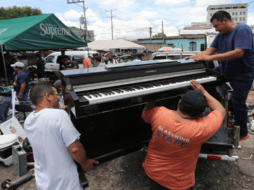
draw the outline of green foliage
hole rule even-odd
[[[26,16],[41,15],[43,14],[39,8],[33,8],[25,6],[23,7],[18,7],[14,5],[13,7],[9,7],[7,8],[1,7],[0,10],[0,20],[15,18],[26,17]]]
[[[163,33],[159,33],[153,36],[154,37],[163,37],[162,34]],[[165,38],[166,36],[166,34],[164,33]]]

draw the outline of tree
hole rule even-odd
[[[25,17],[28,16],[41,15],[43,14],[39,8],[34,8],[28,7],[26,6],[22,7],[12,6],[14,7],[10,7],[6,8],[2,7],[0,9],[0,20],[15,18]]]
[[[163,33],[159,33],[153,36],[154,37],[163,37],[162,34]],[[166,36],[166,34],[164,33],[165,38]]]

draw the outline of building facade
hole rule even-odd
[[[191,26],[202,26],[200,27],[205,26],[207,25],[207,22],[191,22]]]
[[[76,27],[69,27],[72,31],[73,32],[80,38],[84,40],[84,30],[80,29]],[[87,39],[84,41],[88,42],[92,42],[95,41],[94,36],[94,31],[87,31]]]
[[[144,46],[149,50],[152,51],[156,51],[162,47],[169,46],[167,47],[179,48],[183,49],[185,51],[204,51],[206,40],[206,39],[205,35],[190,35],[186,36],[175,36],[165,37],[165,43],[163,42],[163,38],[152,38],[150,42],[150,38],[147,38],[137,39],[137,43]]]
[[[233,22],[234,21],[236,23],[243,23],[247,24],[248,8],[248,4],[245,2],[240,2],[239,4],[235,4],[219,5],[209,5],[207,8],[207,26],[212,26],[212,23],[211,25],[210,20],[214,13],[218,11],[225,11],[229,13],[230,13]]]

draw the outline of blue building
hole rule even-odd
[[[165,43],[163,43],[163,39],[162,37],[150,38],[152,39],[148,38],[137,39],[136,43],[137,43],[146,47],[151,51],[156,51],[162,47],[166,46],[171,47],[182,48],[186,51],[204,51],[205,49],[206,39],[205,35],[186,35],[184,36],[175,36],[165,37]]]

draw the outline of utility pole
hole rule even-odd
[[[84,39],[86,42],[87,38],[87,29],[86,14],[85,1],[83,0],[67,0],[67,3],[70,4],[82,3],[83,1],[83,5],[84,19]]]
[[[113,39],[113,17],[117,17],[112,15],[112,11],[117,11],[117,9],[115,10],[110,9],[112,10],[106,10],[106,12],[111,12],[111,16],[107,18],[111,18],[111,23],[112,37],[112,41]]]
[[[152,27],[149,27],[150,31],[150,44],[151,42],[152,31]]]
[[[164,31],[163,24],[163,20],[162,22],[162,30],[163,40],[163,44],[165,44]]]

